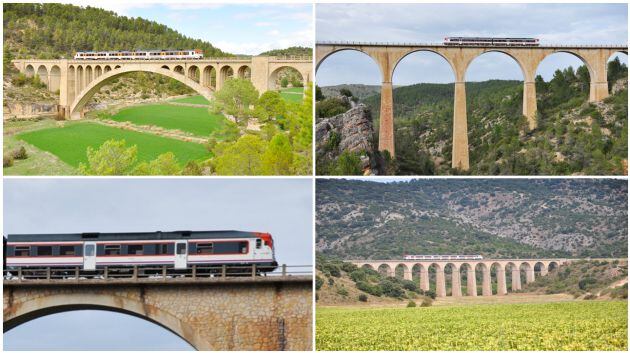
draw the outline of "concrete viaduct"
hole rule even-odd
[[[429,269],[433,268],[435,272],[435,290],[438,297],[447,297],[445,271],[448,267],[451,271],[451,296],[458,297],[462,296],[461,272],[466,271],[466,287],[468,296],[477,296],[477,271],[480,271],[482,280],[482,296],[493,296],[491,272],[495,270],[497,287],[497,295],[504,295],[508,294],[506,279],[506,272],[511,272],[511,290],[518,290],[522,289],[521,273],[524,273],[525,282],[529,283],[535,280],[536,268],[540,276],[546,276],[549,270],[554,270],[570,261],[566,259],[503,259],[499,260],[485,259],[483,260],[352,260],[348,261],[360,267],[367,267],[393,277],[402,269],[402,278],[409,280],[419,277],[420,289],[429,291],[430,285]]]
[[[410,44],[321,42],[316,44],[316,70],[326,58],[335,53],[344,50],[355,50],[366,54],[374,60],[380,69],[382,79],[379,136],[379,150],[387,150],[394,156],[393,89],[392,82],[394,71],[403,58],[412,53],[422,51],[434,52],[444,58],[453,70],[455,79],[452,156],[452,167],[464,170],[469,170],[469,155],[465,84],[466,72],[471,62],[477,57],[488,52],[501,52],[514,59],[521,68],[524,79],[523,102],[523,114],[528,120],[530,129],[536,129],[536,103],[535,78],[538,66],[549,55],[560,52],[572,54],[582,60],[588,69],[590,77],[590,94],[589,101],[596,102],[608,97],[607,66],[608,59],[616,52],[628,53],[628,46],[561,46],[515,47],[446,46],[441,44]]]
[[[240,351],[263,350],[268,351],[289,350],[308,351],[312,350],[312,276],[273,276],[273,277],[178,279],[163,281],[152,279],[117,279],[101,280],[93,279],[76,282],[72,280],[47,280],[15,281],[5,280],[3,286],[3,326],[5,332],[23,323],[46,315],[74,310],[93,309],[113,311],[136,316],[160,325],[176,334],[198,350],[216,351],[223,350],[236,350]]]
[[[305,84],[311,81],[312,71],[312,57],[275,57],[257,56],[243,58],[238,57],[179,60],[55,60],[20,59],[12,61],[13,65],[22,73],[28,76],[38,75],[51,92],[59,91],[59,115],[66,118],[78,119],[82,117],[84,106],[101,87],[122,75],[132,72],[151,72],[172,78],[184,84],[209,100],[215,90],[219,90],[227,79],[234,77],[250,79],[260,94],[276,87],[277,75],[281,69],[288,67],[293,68],[299,72]]]

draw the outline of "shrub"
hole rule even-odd
[[[354,280],[355,284],[357,282],[366,281],[367,279],[366,273],[364,271],[360,270],[354,270],[356,271],[352,271],[349,275],[353,282]]]
[[[585,296],[584,295],[584,300],[592,300],[597,298],[597,295],[590,293]]]
[[[20,146],[19,148],[14,149],[11,153],[11,157],[15,160],[21,160],[29,158],[26,150],[24,146]]]
[[[318,276],[316,276],[316,290],[322,289],[321,288],[324,282],[322,278]]]
[[[425,291],[425,295],[432,299],[435,299],[436,298],[436,294],[434,290],[427,290],[429,291]]]
[[[428,307],[432,305],[433,300],[431,298],[427,297],[425,297],[421,303],[420,306],[423,307]]]
[[[414,301],[410,300],[407,304],[408,305],[406,307],[410,308],[411,307],[416,307],[416,303]]]
[[[363,294],[361,294],[358,296],[358,300],[362,302],[367,302],[368,300],[368,299],[367,295]]]
[[[282,88],[286,88],[287,87],[289,82],[288,78],[284,77],[283,77],[280,82],[280,84]]]
[[[343,287],[342,287],[337,290],[337,293],[343,296],[347,296],[348,295],[348,291]]]
[[[3,155],[3,167],[9,167],[13,165],[13,158],[9,155]]]
[[[334,279],[332,278],[328,278],[328,283],[330,286],[334,285]]]

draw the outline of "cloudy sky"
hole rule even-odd
[[[628,29],[627,4],[318,4],[316,8],[316,41],[420,42],[441,43],[446,36],[486,36],[531,37],[539,38],[542,44],[623,44],[628,42]],[[367,56],[359,52],[343,51],[329,57],[320,65],[316,77],[319,85],[323,86],[347,83],[380,84],[381,80],[376,64]],[[444,83],[453,81],[453,74],[446,61],[437,55],[425,52],[408,55],[395,70],[394,85],[404,85],[422,82]],[[481,81],[489,79],[513,79],[522,80],[522,73],[515,61],[503,54],[487,53],[473,61],[466,76],[467,81]],[[569,54],[556,54],[544,59],[538,71],[547,81],[556,69],[581,65],[581,61]],[[627,63],[627,55],[620,54],[622,60]]]
[[[231,229],[270,232],[274,237],[278,262],[297,265],[312,264],[312,181],[308,179],[135,179],[4,179],[4,234],[19,233],[104,232],[174,230],[226,230]],[[11,350],[120,350],[173,350],[192,349],[186,342],[164,329],[141,319],[121,314],[98,311],[75,311],[48,316],[25,323],[4,334],[4,350]]]
[[[131,17],[140,17],[166,25],[189,37],[204,40],[229,53],[255,55],[271,49],[281,49],[293,46],[312,46],[313,31],[312,16],[312,4],[225,4],[194,1],[151,3],[136,1],[115,1],[100,1],[89,5],[111,10],[120,15]]]

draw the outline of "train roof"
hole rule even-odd
[[[517,40],[536,40],[537,38],[514,37],[469,37],[456,36],[452,37],[447,37],[445,38],[454,39],[489,39],[498,40],[502,39]]]
[[[112,50],[90,51],[77,51],[77,53],[113,53],[134,52],[155,52],[176,51],[188,51],[203,50],[201,49],[131,49],[127,50]]]
[[[164,232],[160,231],[152,232],[130,232],[108,233],[89,232],[85,233],[36,234],[7,234],[7,241],[12,242],[28,242],[57,241],[91,241],[114,240],[155,240],[178,239],[213,239],[236,238],[257,238],[259,233],[246,231],[226,230],[220,230],[218,231],[174,231]]]

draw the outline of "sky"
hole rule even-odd
[[[293,46],[312,47],[313,29],[312,4],[225,4],[194,1],[151,3],[139,1],[121,1],[79,2],[71,2],[76,4],[93,6],[113,11],[120,15],[130,17],[139,17],[161,23],[187,36],[207,41],[226,52],[236,54],[258,55],[262,52],[273,49],[281,49]]]
[[[628,27],[627,4],[318,4],[316,8],[316,41],[398,42],[409,43],[441,43],[446,36],[486,36],[531,37],[539,38],[541,44],[628,44]],[[318,69],[316,77],[319,86],[326,86],[347,83],[381,85],[381,79],[378,67],[369,56],[355,51],[342,51],[327,58]],[[445,60],[436,54],[424,52],[408,55],[395,70],[393,85],[406,85],[423,82],[442,83],[454,82],[453,73]],[[490,79],[524,79],[517,63],[506,55],[498,53],[488,53],[474,59],[466,75],[466,81],[482,81]],[[537,72],[549,81],[556,69],[582,65],[581,60],[569,54],[555,54],[547,57],[541,64]],[[627,64],[627,56],[620,53],[620,59]]]
[[[280,264],[297,265],[312,264],[313,243],[312,228],[312,179],[224,179],[220,178],[204,179],[179,178],[173,179],[100,179],[73,178],[47,179],[4,179],[4,234],[23,233],[101,232],[191,230],[239,230],[269,232],[273,235],[277,260]],[[4,334],[4,350],[75,350],[79,349],[96,350],[173,350],[192,349],[187,343],[167,330],[147,321],[127,315],[102,311],[75,311],[43,317],[23,324]]]

